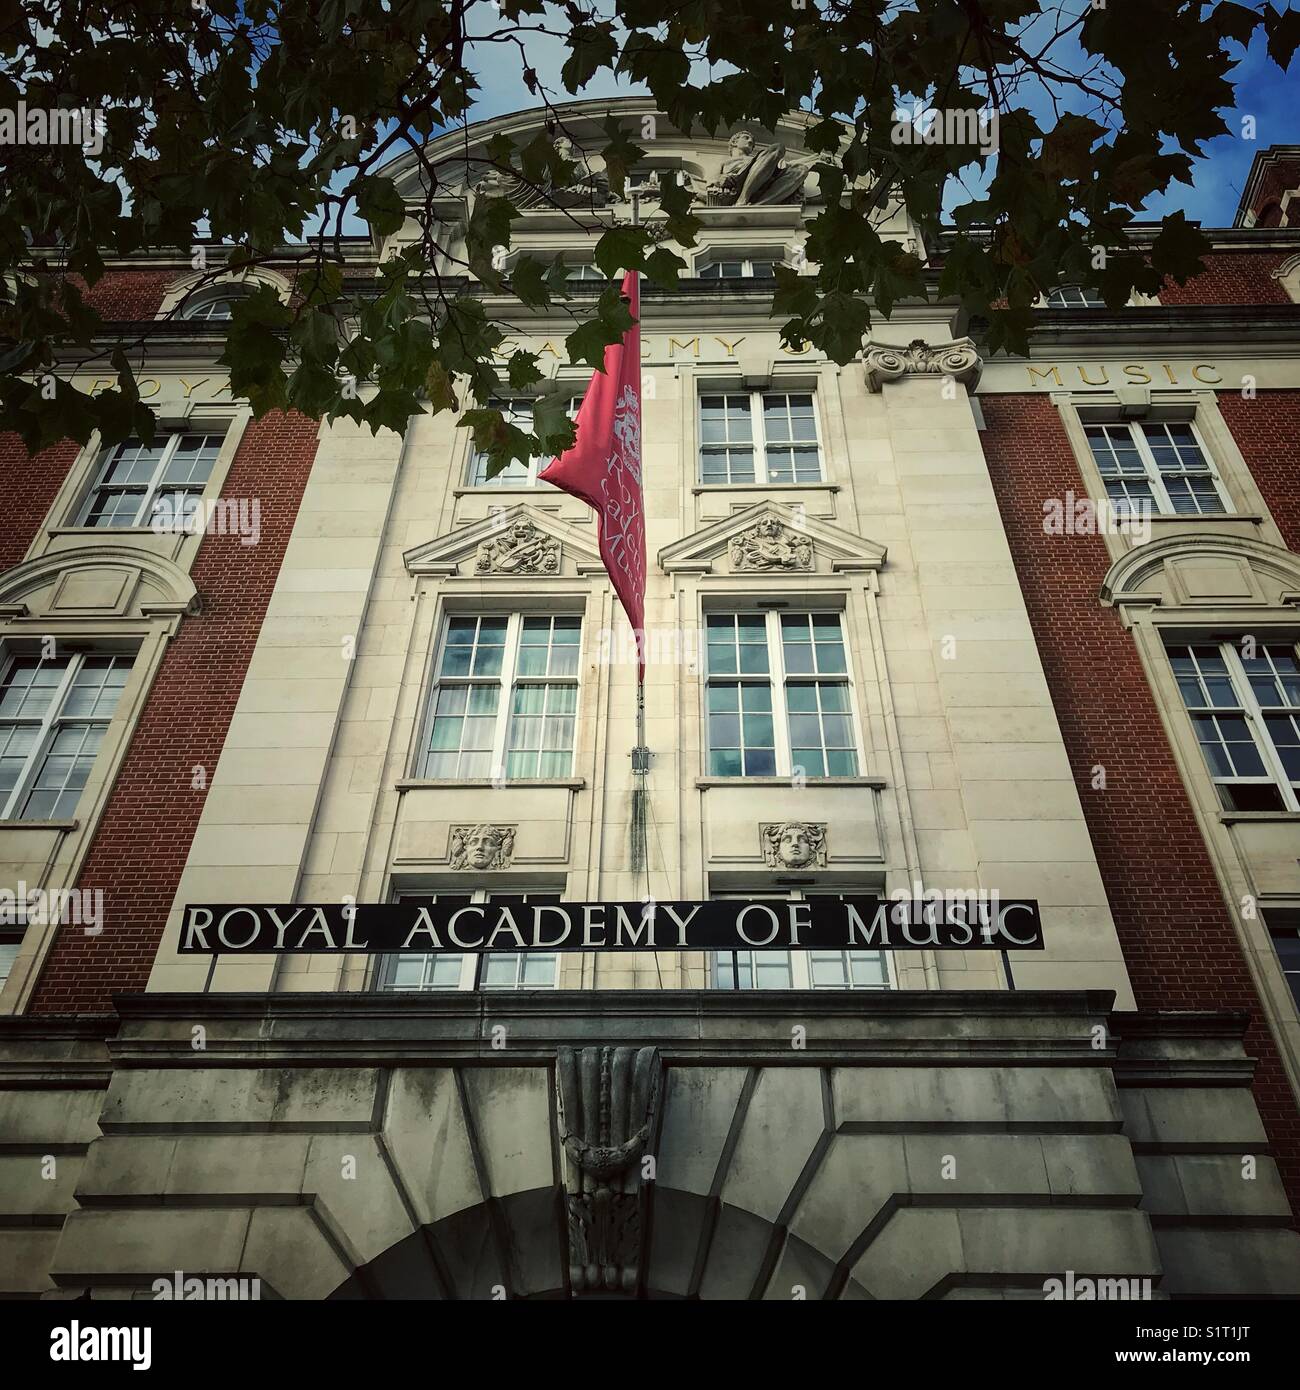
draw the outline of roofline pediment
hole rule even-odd
[[[512,577],[516,574],[539,572],[535,570],[504,571],[478,568],[484,546],[501,539],[515,527],[529,527],[542,540],[556,543],[562,553],[572,561],[578,574],[604,571],[597,546],[575,524],[564,521],[525,502],[518,502],[495,512],[490,516],[418,545],[403,552],[403,562],[409,574],[445,577],[459,575],[466,561],[473,561],[470,572],[481,578]]]
[[[716,560],[728,553],[731,541],[764,520],[773,520],[789,531],[808,538],[819,553],[829,557],[832,572],[876,571],[885,564],[887,548],[823,520],[811,518],[784,504],[769,499],[754,504],[661,549],[657,561],[665,573],[713,573]],[[756,572],[770,579],[772,570]]]

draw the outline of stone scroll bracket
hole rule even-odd
[[[886,383],[898,381],[909,376],[949,377],[971,391],[977,385],[983,364],[972,339],[966,337],[939,345],[931,345],[921,339],[916,339],[906,346],[888,345],[869,338],[863,345],[863,359],[866,383],[871,391],[879,392]]]
[[[569,1242],[569,1281],[573,1295],[635,1296],[643,1280],[649,1193],[646,1159],[652,1160],[658,1129],[663,1067],[657,1047],[589,1047],[557,1049],[558,1132],[564,1153],[566,1210]]]

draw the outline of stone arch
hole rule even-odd
[[[1204,534],[1158,540],[1131,550],[1112,565],[1101,586],[1101,601],[1111,607],[1132,604],[1157,607],[1162,611],[1174,609],[1250,609],[1295,607],[1300,601],[1300,558],[1284,548],[1233,535]]]
[[[1272,278],[1277,279],[1292,302],[1300,303],[1300,252],[1283,260],[1272,272]]]
[[[571,1298],[567,1269],[567,1227],[562,1189],[558,1185],[480,1202],[414,1231],[351,1274],[328,1295],[330,1301],[430,1300],[457,1301],[500,1299],[555,1300]],[[810,1298],[830,1289],[833,1297],[867,1300],[870,1296],[846,1271],[838,1276],[834,1262],[805,1242],[752,1212],[721,1203],[701,1221],[700,1194],[666,1188],[653,1190],[648,1203],[649,1246],[641,1288],[634,1294],[596,1294],[597,1299],[704,1300],[752,1300],[767,1295],[776,1268],[768,1253],[784,1245],[783,1267],[806,1271],[811,1278]],[[701,1259],[693,1283],[683,1287],[673,1270],[680,1268],[680,1244],[690,1234],[716,1246],[721,1231],[727,1236],[726,1259]],[[527,1249],[520,1248],[517,1237],[524,1230],[532,1235]]]
[[[197,270],[177,278],[168,287],[159,306],[157,318],[179,318],[181,309],[194,294],[219,293],[224,289],[253,289],[260,285],[267,285],[285,302],[289,297],[292,287],[288,279],[276,272],[261,266],[253,266],[237,272],[222,272],[214,277],[213,269]]]
[[[124,544],[106,544],[83,548],[51,551],[23,562],[0,575],[0,615],[15,618],[150,618],[161,615],[181,615],[198,611],[198,593],[189,575],[171,560],[147,548]]]

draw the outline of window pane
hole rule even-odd
[[[16,658],[10,664],[0,691],[0,718],[17,717],[40,719],[46,712],[52,698],[66,672],[70,658],[64,657],[44,661],[34,658]]]
[[[218,434],[201,434],[193,433],[182,435],[163,475],[163,482],[177,484],[206,484],[221,447],[223,437]]]
[[[513,696],[506,765],[507,776],[521,778],[570,776],[576,700],[574,687],[553,685],[517,686]]]

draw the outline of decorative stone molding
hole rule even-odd
[[[171,560],[144,547],[96,539],[97,544],[47,552],[0,574],[0,614],[14,618],[42,618],[129,619],[159,615],[185,616],[199,612],[199,597],[190,576]]]
[[[508,868],[513,855],[516,827],[504,825],[481,824],[477,825],[451,827],[450,850],[450,864],[453,869],[481,871]]]
[[[813,543],[811,537],[792,530],[770,515],[731,538],[728,547],[732,571],[759,571],[782,570],[807,571],[813,568]]]
[[[792,821],[783,823],[765,823],[760,826],[760,840],[765,862],[770,868],[825,868],[827,864],[827,825],[823,823],[811,823]]]
[[[557,538],[542,531],[532,521],[520,520],[510,525],[502,532],[481,543],[478,548],[475,569],[478,574],[559,574],[561,559],[561,546]]]
[[[967,337],[939,346],[932,346],[921,339],[913,340],[906,348],[869,340],[864,344],[863,355],[866,381],[870,390],[879,391],[886,382],[897,381],[908,375],[947,376],[972,389],[977,384],[983,364],[971,339]]]
[[[566,1203],[568,1219],[570,1282],[573,1293],[634,1293],[641,1274],[644,1190],[641,1161],[652,1145],[660,1094],[662,1063],[656,1047],[558,1047],[557,1052],[558,1119],[560,1139],[566,1155]]]

